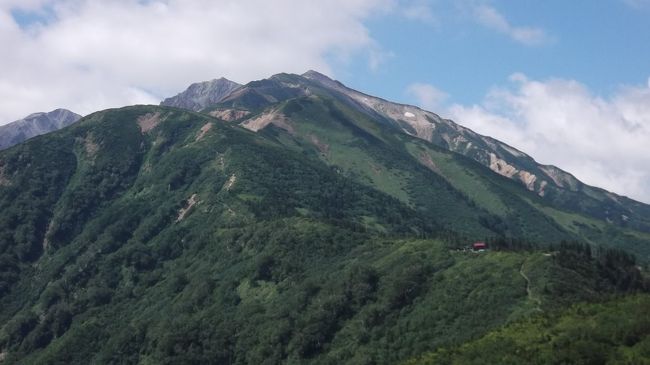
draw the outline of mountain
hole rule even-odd
[[[518,182],[553,204],[569,209],[576,209],[593,217],[620,225],[629,225],[650,233],[650,206],[635,201],[601,189],[589,186],[579,181],[572,175],[554,166],[538,164],[527,154],[490,137],[480,135],[450,120],[441,118],[437,115],[413,106],[394,103],[353,90],[315,71],[309,71],[301,76],[316,82],[332,91],[340,93],[346,96],[361,109],[369,113],[374,113],[386,119],[406,133],[431,142],[441,147],[467,156],[488,167],[495,172]]]
[[[649,296],[647,266],[649,238],[645,232],[594,217],[580,210],[559,207],[516,181],[500,175],[471,158],[402,131],[395,122],[312,79],[297,75],[282,74],[241,86],[218,103],[196,112],[168,106],[135,106],[96,112],[68,127],[0,152],[0,362],[26,364],[265,364],[288,363],[325,364],[391,364],[413,360],[477,340],[542,314],[566,313],[574,305],[599,305],[610,300]],[[631,357],[642,356],[650,331],[643,327],[623,341]],[[608,309],[608,318],[626,320],[637,305]],[[491,249],[477,253],[465,247],[484,238]],[[598,328],[580,328],[582,337],[599,334]]]
[[[57,109],[47,113],[41,112],[32,114],[23,119],[15,121],[6,125],[0,126],[0,150],[5,149],[22,142],[30,138],[57,130],[65,127],[79,120],[81,116],[65,109]]]
[[[595,244],[602,244],[628,248],[646,260],[650,259],[650,206],[583,184],[569,174],[555,167],[539,165],[528,155],[489,137],[482,136],[449,120],[412,106],[393,103],[355,91],[315,71],[310,71],[302,75],[280,74],[242,86],[219,102],[201,110],[206,113],[237,123],[247,129],[263,134],[274,133],[278,141],[289,147],[311,150],[329,165],[342,168],[349,176],[409,203],[418,204],[423,201],[419,189],[413,189],[412,185],[431,184],[430,178],[419,178],[419,169],[424,166],[440,179],[438,183],[449,185],[469,198],[469,205],[476,204],[479,209],[448,202],[454,209],[467,209],[461,219],[473,216],[472,220],[506,235],[520,235],[522,227],[530,227],[529,239],[548,239],[549,235],[571,239],[582,239]],[[488,168],[493,172],[518,184],[524,189],[516,189],[491,175],[477,182],[473,176],[485,174],[485,170],[464,160],[449,164],[449,159],[458,160],[458,153]],[[549,217],[544,225],[523,224],[520,209],[527,209],[526,217],[537,214]],[[445,204],[438,204],[439,216],[443,216]],[[332,133],[332,119],[341,133]],[[460,223],[450,218],[445,224],[453,226]],[[490,234],[476,228],[476,234]],[[488,211],[490,217],[477,218]],[[514,196],[519,197],[517,203],[512,202]],[[223,117],[237,114],[237,118]],[[521,204],[520,208],[512,209],[516,204]],[[445,191],[432,187],[432,191]]]
[[[389,126],[404,133],[430,142],[441,148],[465,155],[480,163],[501,175],[516,181],[545,200],[549,204],[564,210],[577,211],[590,217],[621,227],[630,227],[650,234],[650,206],[581,182],[572,175],[554,166],[538,164],[527,154],[490,137],[480,135],[452,121],[416,107],[391,102],[356,91],[315,71],[309,71],[300,76],[281,74],[266,80],[255,81],[236,89],[229,95],[222,96],[221,101],[191,110],[202,110],[229,121],[237,120],[244,126],[256,130],[260,128],[246,118],[253,112],[277,103],[312,95],[327,95],[368,118]],[[579,224],[571,228],[577,230],[584,229]]]
[[[161,105],[181,108],[194,111],[198,111],[206,107],[220,102],[227,96],[240,87],[241,85],[232,81],[222,78],[209,81],[191,84],[186,90],[175,96],[168,98],[161,102]]]

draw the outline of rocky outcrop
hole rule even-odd
[[[505,177],[512,178],[518,171],[515,167],[509,164],[505,161],[497,157],[494,153],[490,153],[490,169],[495,172]]]
[[[219,119],[230,122],[238,120],[248,116],[252,113],[246,110],[230,109],[221,109],[219,110],[215,110],[208,113],[210,115]]]
[[[293,128],[289,123],[288,118],[281,113],[276,110],[272,110],[262,114],[254,118],[249,119],[240,125],[249,130],[256,132],[266,127],[271,124],[275,126],[286,130],[290,133],[294,133]]]
[[[160,105],[175,107],[195,111],[199,111],[207,107],[218,103],[242,86],[237,83],[224,78],[220,78],[209,81],[191,84],[185,91],[175,96],[165,99]]]

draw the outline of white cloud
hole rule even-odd
[[[509,86],[491,90],[481,104],[466,106],[455,104],[449,107],[448,113],[451,118],[481,134],[488,135],[508,143],[529,154],[542,163],[555,165],[573,174],[584,182],[646,202],[650,202],[650,129],[650,85],[623,87],[612,96],[605,98],[594,95],[587,87],[574,80],[554,79],[543,81],[531,80],[521,73],[511,76]]]
[[[545,43],[549,41],[549,37],[542,28],[522,26],[520,27],[514,26],[497,10],[491,6],[482,4],[473,7],[473,15],[478,22],[486,27],[507,35],[514,40],[526,45],[537,45]]]
[[[417,105],[423,108],[430,110],[434,110],[441,106],[443,102],[447,99],[448,95],[434,86],[429,84],[423,83],[413,83],[407,87],[406,93],[417,100]]]
[[[438,20],[434,14],[429,2],[425,0],[416,0],[409,2],[403,2],[401,5],[401,11],[402,15],[407,19],[419,21],[432,25],[438,25]]]
[[[65,107],[80,113],[88,113],[102,108],[140,103],[157,103],[160,98],[180,91],[191,82],[222,76],[242,82],[265,77],[278,72],[303,72],[311,68],[331,73],[331,60],[343,60],[352,55],[366,55],[371,65],[376,66],[383,56],[382,50],[371,37],[363,22],[377,12],[386,11],[397,4],[392,0],[341,0],[310,2],[295,0],[152,0],[148,1],[128,0],[0,0],[0,43],[6,51],[0,59],[0,123],[8,122],[33,112]],[[18,24],[11,15],[19,6],[22,12],[34,11],[31,24]],[[44,14],[42,9],[47,9],[48,21],[44,23],[36,21]]]
[[[634,8],[639,9],[650,8],[650,0],[623,0],[624,3]]]

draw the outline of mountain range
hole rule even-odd
[[[540,165],[521,151],[416,107],[393,103],[355,91],[315,71],[301,75],[283,74],[241,85],[222,79],[197,84],[157,106],[134,106],[98,111],[65,128],[0,151],[0,363],[41,364],[261,364],[294,363],[324,364],[467,363],[590,363],[601,362],[642,363],[650,351],[650,331],[643,317],[650,301],[647,265],[650,260],[650,206],[584,184],[556,167]],[[469,248],[473,242],[487,241],[488,251],[476,252]],[[580,331],[580,344],[574,345],[576,331]]]
[[[0,150],[5,149],[22,142],[30,138],[57,130],[65,127],[79,120],[82,116],[65,109],[57,109],[50,112],[44,112],[34,113],[22,119],[0,126]]]

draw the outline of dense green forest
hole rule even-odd
[[[608,364],[636,364],[641,365],[650,363],[650,319],[646,314],[650,311],[650,296],[645,294],[617,298],[600,304],[577,304],[564,311],[537,315],[515,322],[459,347],[445,348],[404,363],[411,365],[440,364]]]
[[[547,213],[543,202],[519,186],[472,161],[411,138],[393,135],[332,101],[316,100],[282,104],[303,120],[293,135],[274,127],[256,134],[203,114],[162,107],[138,106],[95,113],[69,128],[37,138],[0,153],[0,359],[9,364],[270,364],[282,363],[347,364],[393,364],[424,356],[423,360],[464,356],[455,346],[492,346],[479,341],[524,330],[551,331],[555,326],[592,315],[596,324],[587,336],[613,336],[612,351],[629,360],[647,353],[648,324],[613,333],[607,324],[611,317],[625,319],[646,304],[648,283],[642,268],[648,257],[636,257],[614,244],[568,229]],[[329,142],[329,154],[323,154],[298,133],[303,128]],[[445,173],[438,174],[412,157],[423,151],[430,154]],[[491,250],[479,253],[463,248],[478,240],[487,240]],[[632,234],[615,227],[611,236],[618,240]],[[573,212],[564,212],[576,220],[590,220]]]

